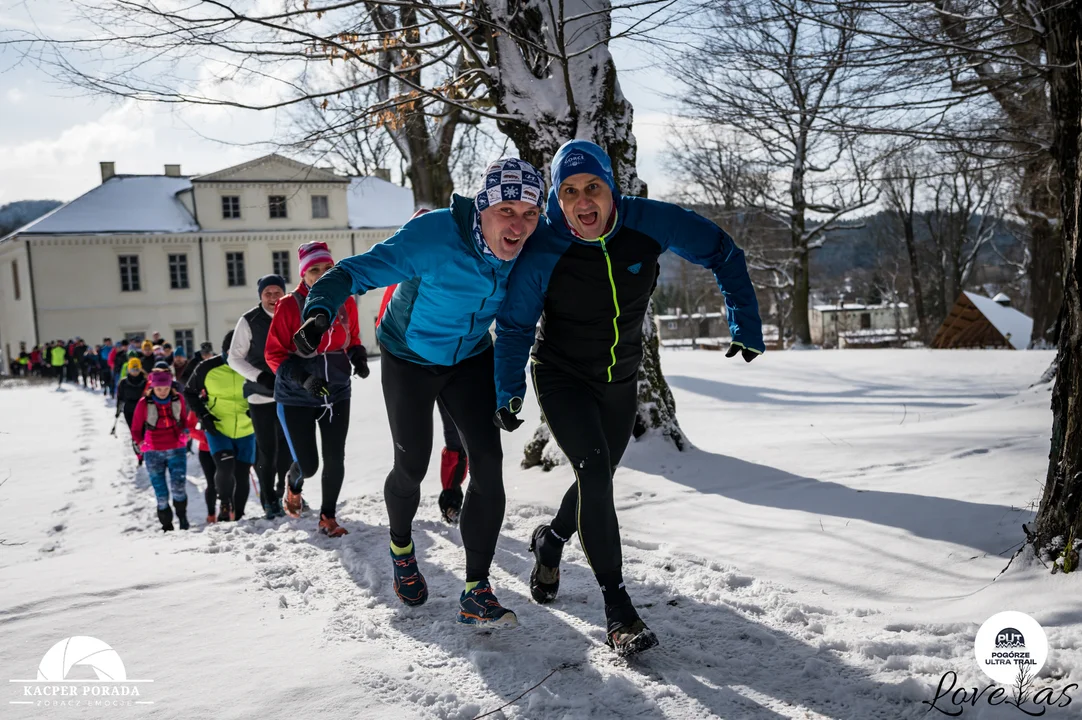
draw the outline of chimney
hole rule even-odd
[[[373,172],[373,177],[381,179],[388,182],[391,182],[390,170],[386,168],[376,168]]]
[[[100,167],[102,183],[104,183],[109,179],[116,175],[115,168],[115,162],[100,162]]]
[[[165,176],[170,177],[181,177],[181,166],[178,164],[166,164],[164,167],[164,172]]]
[[[994,302],[1002,306],[1007,307],[1011,307],[1011,298],[1004,293],[1000,292],[993,299]]]

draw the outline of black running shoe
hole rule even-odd
[[[563,547],[563,543],[551,532],[550,525],[541,525],[535,529],[531,537],[530,550],[535,558],[535,564],[530,576],[530,588],[532,599],[541,604],[547,604],[552,602],[556,599],[558,591],[560,574],[559,565]]]
[[[658,640],[656,636],[639,617],[633,605],[630,602],[616,606],[606,606],[607,630],[607,643],[619,656],[624,657],[638,653],[658,645]]]

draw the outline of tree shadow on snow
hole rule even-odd
[[[662,717],[675,708],[688,717],[754,718],[768,720],[790,716],[798,705],[834,718],[898,718],[924,710],[915,700],[902,700],[898,689],[875,681],[838,658],[833,650],[822,650],[785,633],[767,628],[721,604],[706,603],[683,595],[674,585],[629,580],[629,589],[644,618],[659,635],[661,646],[631,660],[619,660],[604,645],[604,611],[592,571],[576,562],[564,562],[560,598],[551,606],[539,606],[494,576],[498,598],[518,614],[522,626],[486,632],[454,623],[462,576],[425,559],[437,543],[452,542],[462,558],[460,535],[435,522],[416,521],[414,535],[419,561],[430,590],[429,602],[419,608],[405,608],[393,593],[385,527],[360,526],[348,521],[353,552],[339,553],[345,570],[359,587],[369,589],[381,602],[396,611],[393,628],[425,646],[437,647],[475,672],[488,690],[507,703],[560,667],[544,684],[513,704],[520,716],[532,719],[579,717],[601,718]],[[501,534],[494,564],[525,584],[534,561],[525,542]],[[459,703],[470,705],[469,680],[458,687],[430,689],[457,692]],[[417,664],[446,663],[438,657],[416,657]],[[632,560],[625,568],[630,579],[636,570]],[[478,714],[495,709],[478,704]],[[842,693],[834,690],[840,682],[848,685]],[[669,687],[678,687],[685,699]]]
[[[649,443],[649,448],[631,443],[620,465],[651,475],[657,475],[700,492],[719,495],[747,504],[842,518],[848,518],[900,529],[922,538],[968,546],[993,556],[1003,550],[1003,538],[997,533],[1001,525],[1015,527],[1032,517],[1032,512],[1015,507],[889,491],[855,489],[842,484],[797,475],[772,467],[691,447],[680,453],[666,445],[663,469],[660,465],[658,447]]]
[[[712,379],[682,375],[665,375],[670,386],[730,403],[768,404],[790,406],[804,406],[855,405],[867,407],[904,405],[917,408],[953,409],[969,407],[980,401],[1003,398],[1003,394],[982,392],[968,392],[963,389],[955,388],[945,391],[923,392],[907,386],[870,383],[863,383],[854,389],[820,391],[779,389],[727,383]],[[949,397],[951,401],[935,401],[945,394]]]

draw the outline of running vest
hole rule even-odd
[[[159,419],[158,403],[148,397],[147,407],[146,426],[156,430]],[[181,409],[181,403],[179,397],[170,402],[171,412],[175,425],[180,423]]]
[[[265,347],[272,319],[266,312],[260,303],[243,315],[250,328],[251,340],[245,359],[251,365],[261,371],[271,371],[265,360]],[[247,381],[244,385],[244,391],[245,397],[254,394],[271,397],[273,396],[273,389],[264,387],[253,381]]]

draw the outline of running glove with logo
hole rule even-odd
[[[368,365],[366,348],[362,345],[357,345],[349,351],[349,359],[354,369],[354,374],[363,379],[368,377],[370,373]]]
[[[327,397],[330,393],[325,380],[315,375],[309,375],[302,383],[303,388],[314,397],[320,399]]]
[[[744,360],[749,363],[762,353],[760,351],[747,347],[741,343],[736,341],[732,341],[728,350],[725,355],[726,358],[732,358],[739,352],[740,352]]]
[[[316,310],[301,326],[293,336],[293,340],[299,352],[304,355],[313,355],[319,347],[323,336],[330,326],[329,316],[323,310]]]
[[[517,417],[518,410],[521,410],[522,402],[521,398],[512,398],[508,406],[499,408],[496,412],[493,418],[494,424],[501,429],[508,432],[512,432],[522,425],[522,420]]]

